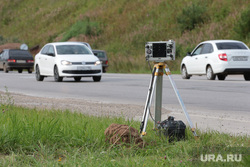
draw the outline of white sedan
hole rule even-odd
[[[206,75],[208,80],[214,80],[217,76],[219,80],[225,80],[226,76],[232,74],[243,74],[245,80],[250,80],[250,51],[248,47],[242,42],[233,40],[212,40],[203,42],[196,46],[194,50],[190,54],[190,52],[184,57],[181,63],[181,71],[183,79],[189,79],[193,75]]]
[[[56,82],[61,82],[63,79],[63,77],[73,77],[75,81],[80,81],[82,77],[92,77],[94,81],[100,81],[102,74],[102,65],[99,60],[86,45],[80,43],[72,42],[58,42],[54,43],[49,43],[44,46],[41,50],[35,57],[35,64],[34,66],[36,74],[36,81],[43,81],[44,77],[53,76]]]

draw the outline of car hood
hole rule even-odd
[[[94,62],[99,60],[96,56],[89,54],[85,54],[79,55],[81,54],[77,55],[74,54],[70,55],[57,55],[57,59],[58,58],[61,60],[66,60],[72,62],[83,62],[81,61],[88,62]]]

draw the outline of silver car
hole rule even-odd
[[[250,80],[250,51],[248,47],[244,43],[240,41],[230,40],[212,40],[210,41],[205,41],[197,45],[192,52],[187,54],[183,59],[181,63],[181,71],[183,79],[189,79],[193,75],[206,75],[208,80],[214,80],[217,76],[219,80],[225,80],[227,75],[238,74],[242,74],[245,80]]]

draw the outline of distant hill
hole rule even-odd
[[[24,43],[28,44],[30,48],[37,46],[42,46],[46,43],[56,41],[66,41],[71,40],[84,41],[90,43],[92,48],[106,50],[109,58],[110,72],[148,72],[149,70],[144,57],[144,50],[145,42],[150,41],[163,41],[171,39],[175,40],[177,45],[177,60],[169,63],[171,71],[178,71],[181,58],[189,51],[201,41],[215,39],[234,39],[243,41],[250,47],[250,0],[194,0],[190,1],[178,0],[173,1],[167,0],[84,0],[76,0],[72,1],[64,0],[57,1],[47,0],[30,0],[0,0],[0,44],[13,42]]]

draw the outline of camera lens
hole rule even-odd
[[[149,49],[148,48],[146,52],[148,53],[146,54],[151,54],[153,52]]]

